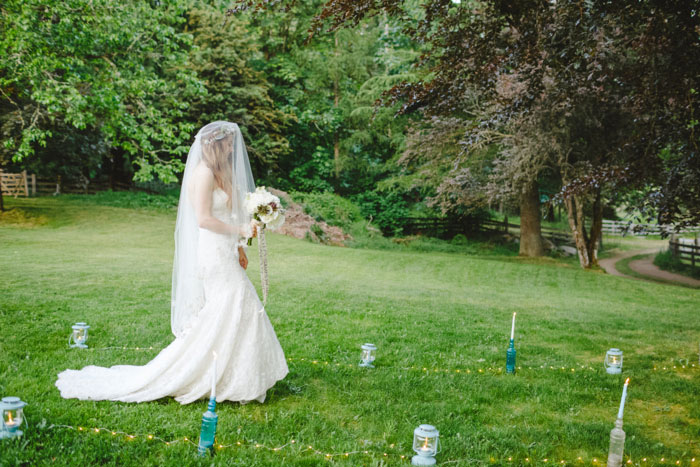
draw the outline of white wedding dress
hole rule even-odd
[[[59,374],[56,384],[63,398],[77,398],[83,400],[106,400],[130,402],[149,401],[171,396],[183,404],[210,397],[213,351],[217,353],[216,401],[220,402],[225,400],[246,402],[254,400],[264,402],[267,390],[287,375],[288,369],[283,351],[256,291],[238,260],[237,246],[232,238],[200,228],[198,243],[198,272],[204,286],[204,303],[190,304],[200,310],[180,335],[145,366],[118,365],[111,368],[88,366],[80,370],[65,370]],[[231,212],[226,208],[227,195],[217,188],[212,194],[212,215],[225,223]]]

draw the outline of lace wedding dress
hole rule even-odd
[[[190,304],[200,310],[175,340],[144,366],[117,365],[110,368],[89,366],[79,370],[67,370],[60,373],[56,384],[63,398],[77,398],[83,400],[108,400],[130,402],[142,402],[172,396],[182,404],[210,397],[213,351],[217,353],[217,372],[216,395],[217,402],[228,400],[245,402],[255,400],[264,402],[267,390],[289,373],[285,356],[271,324],[252,284],[239,264],[236,241],[230,237],[200,228],[198,243],[198,273],[204,285],[204,301]],[[212,195],[212,215],[225,222],[230,213],[226,206],[227,195],[217,188]]]

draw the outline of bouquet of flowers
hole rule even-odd
[[[259,256],[261,264],[260,270],[263,295],[263,304],[266,304],[269,285],[268,280],[267,257],[267,252],[265,236],[265,229],[275,230],[284,224],[285,219],[284,212],[278,197],[270,193],[263,187],[257,187],[255,191],[246,195],[245,204],[246,211],[251,215],[251,217],[260,223],[260,227],[258,235],[258,242]],[[252,245],[252,237],[248,241],[248,245]]]

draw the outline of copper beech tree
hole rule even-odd
[[[696,129],[698,123],[700,75],[700,2],[682,0],[591,0],[572,2],[534,0],[459,1],[443,0],[419,2],[421,14],[416,18],[414,2],[395,0],[332,0],[321,5],[309,33],[316,34],[356,25],[368,17],[383,13],[402,23],[404,31],[422,45],[424,52],[415,67],[424,70],[425,79],[401,83],[386,91],[384,102],[401,104],[400,113],[423,111],[427,116],[456,117],[473,121],[463,134],[465,153],[474,145],[497,142],[503,149],[496,163],[501,180],[509,180],[510,190],[519,190],[526,218],[537,194],[537,181],[544,171],[558,175],[562,188],[558,198],[566,208],[582,267],[597,265],[596,244],[601,235],[602,208],[607,196],[628,191],[643,192],[640,208],[655,214],[660,222],[684,224],[700,222],[700,159]],[[242,1],[236,9],[291,5],[292,1]],[[463,107],[475,92],[478,96],[479,109]],[[532,218],[523,225],[537,227],[538,219]],[[455,171],[465,170],[455,163]]]

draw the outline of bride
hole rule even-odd
[[[80,370],[65,370],[59,374],[56,384],[63,398],[141,402],[172,396],[181,404],[209,397],[213,362],[216,357],[216,399],[246,402],[254,400],[264,402],[267,390],[288,373],[285,356],[256,291],[245,272],[248,262],[244,249],[248,238],[255,236],[256,226],[244,208],[245,195],[255,189],[247,154],[240,130],[235,123],[217,121],[204,126],[197,134],[188,156],[183,179],[175,232],[175,253],[172,284],[171,325],[175,340],[144,366],[117,365],[110,368],[88,366]]]

